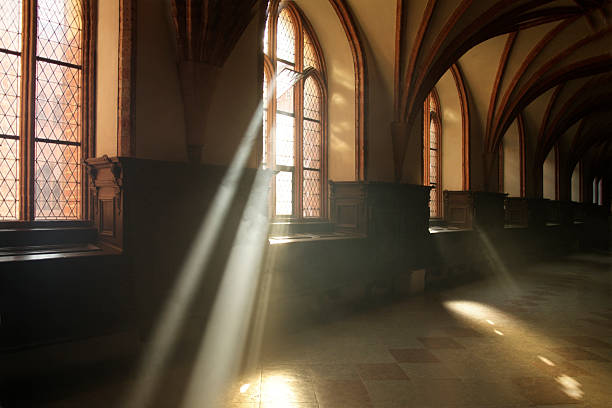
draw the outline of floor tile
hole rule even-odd
[[[416,391],[414,385],[409,381],[364,381],[365,385],[367,389],[370,399],[374,407],[394,408],[415,406]]]
[[[378,364],[357,364],[357,372],[363,381],[374,380],[408,380],[409,378],[399,365],[394,363],[382,363]]]
[[[460,378],[460,376],[457,372],[447,365],[443,363],[433,364],[400,363],[400,365],[409,378]]]
[[[449,336],[452,337],[458,337],[462,338],[467,337],[467,338],[472,337],[483,337],[482,333],[471,328],[463,327],[449,327],[441,329]]]
[[[436,363],[441,361],[427,349],[392,349],[388,350],[399,363]]]
[[[462,380],[458,379],[415,379],[414,384],[415,395],[414,402],[414,406],[421,407],[473,407],[478,405],[478,400],[477,396],[473,395]]]
[[[612,322],[606,320],[593,318],[581,318],[580,320],[587,322],[594,325],[606,328],[612,329]]]
[[[562,339],[577,346],[582,347],[596,347],[607,348],[612,349],[612,345],[609,344],[601,340],[594,338],[586,336],[563,336]]]
[[[418,340],[423,343],[424,346],[429,349],[462,349],[465,347],[449,337],[419,337]]]
[[[262,401],[261,404],[254,408],[318,408],[319,404],[315,402],[308,403],[298,402],[288,402],[284,401],[280,402],[272,402]]]
[[[531,405],[528,399],[517,393],[514,385],[511,380],[500,379],[496,381],[490,378],[482,378],[480,379],[467,379],[463,381],[464,386],[470,395],[471,395],[475,405],[479,406],[494,407],[509,407],[524,406]]]
[[[578,360],[590,360],[607,362],[608,360],[598,355],[591,352],[578,347],[557,347],[555,348],[550,348],[551,351],[562,356],[564,358],[571,361]]]
[[[359,376],[353,364],[315,364],[310,366],[311,375],[312,381],[328,379],[329,380],[359,380]]]
[[[364,385],[361,381],[347,380],[321,380],[314,383],[316,398],[321,408],[345,407],[350,408],[370,407],[372,405],[367,391]]]

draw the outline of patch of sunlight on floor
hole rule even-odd
[[[584,395],[584,393],[581,388],[581,383],[571,377],[567,375],[563,374],[554,380],[560,385],[563,392],[570,397],[577,400],[582,399]]]

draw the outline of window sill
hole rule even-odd
[[[468,228],[457,227],[449,226],[433,226],[429,228],[430,235],[431,234],[448,233],[459,232],[472,231],[472,229]]]
[[[47,245],[62,245],[94,243],[97,238],[97,232],[91,223],[87,222],[55,223],[41,222],[43,223],[20,223],[0,224],[0,247],[25,247]]]
[[[0,248],[0,263],[35,261],[58,259],[65,259],[106,255],[118,255],[119,252],[110,250],[100,246],[90,244],[58,245],[48,245],[21,247],[4,247]]]
[[[302,220],[282,219],[275,219],[270,225],[270,235],[281,235],[304,234],[325,234],[332,233],[334,228],[332,223],[325,219]]]
[[[365,239],[367,235],[363,234],[352,233],[334,232],[319,235],[315,234],[290,234],[282,236],[280,235],[270,236],[268,241],[270,245],[290,244],[303,243],[308,243],[325,241],[329,241],[353,239]]]

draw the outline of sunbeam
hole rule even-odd
[[[487,258],[492,266],[494,275],[504,286],[508,291],[517,291],[517,285],[499,255],[497,250],[484,230],[480,228],[475,228],[474,230],[477,237],[483,245],[485,250],[484,254]]]
[[[262,101],[253,116],[245,134],[211,204],[204,221],[198,232],[158,321],[150,341],[144,352],[137,373],[136,382],[127,397],[126,408],[139,408],[147,405],[159,380],[164,367],[176,341],[176,337],[185,320],[187,310],[205,274],[207,264],[210,259],[238,189],[247,162],[257,139],[261,132],[263,104],[270,101]],[[267,197],[262,201],[267,204]]]
[[[236,373],[242,360],[259,282],[262,262],[265,251],[269,225],[267,201],[272,170],[260,170],[257,175],[230,254],[200,349],[197,355],[183,405],[186,408],[211,406],[223,396],[226,386]]]

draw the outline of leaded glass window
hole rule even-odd
[[[84,7],[81,0],[1,0],[0,5],[0,220],[76,220],[82,218],[82,176],[81,165],[83,154],[81,150],[83,130],[83,37]],[[36,10],[36,21],[28,21],[24,28],[22,15],[32,15],[24,10]],[[28,89],[28,101],[22,100],[21,89]],[[23,64],[22,58],[32,59],[33,64]],[[21,72],[22,66],[28,67],[26,72]]]
[[[14,220],[19,218],[20,145],[19,141],[20,125],[20,88],[21,84],[22,18],[22,7],[21,0],[3,0],[0,4],[0,220]]]
[[[424,184],[432,187],[430,191],[430,201],[429,205],[430,211],[430,218],[441,218],[442,214],[441,203],[442,203],[441,180],[441,156],[440,152],[441,142],[441,116],[439,101],[435,88],[428,96],[424,104],[424,140],[423,149],[424,167]]]
[[[326,184],[325,152],[326,111],[324,66],[316,38],[294,3],[270,11],[264,36],[264,51],[266,62],[264,84],[274,83],[275,87],[264,85],[264,101],[268,101],[268,93],[273,94],[269,104],[264,104],[264,134],[262,158],[262,165],[275,170],[272,205],[274,216],[295,219],[315,219],[325,217]],[[270,27],[276,27],[273,33]]]

